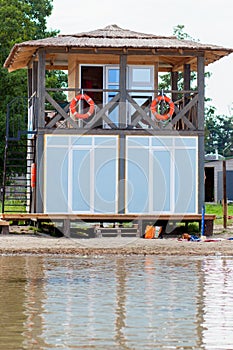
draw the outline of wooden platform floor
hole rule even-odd
[[[181,220],[197,221],[202,219],[202,214],[161,214],[157,215],[155,214],[151,215],[141,214],[59,214],[61,213],[56,214],[34,213],[0,213],[0,218],[6,220],[25,220],[29,219],[48,220],[46,219],[61,220],[67,219],[72,220],[76,220],[110,221],[108,220],[117,221],[123,221],[146,220],[166,220],[183,221]],[[210,214],[205,214],[205,220],[214,220],[217,216]]]
[[[63,222],[63,235],[70,237],[70,223],[73,221],[79,222],[100,223],[130,222],[138,224],[141,237],[145,229],[145,225],[150,224],[158,226],[166,226],[168,223],[175,226],[178,223],[185,223],[198,222],[200,226],[202,219],[202,214],[175,214],[169,215],[165,214],[155,215],[148,215],[126,214],[55,214],[33,213],[4,213],[0,215],[0,219],[9,222],[18,222],[22,221],[35,222]],[[208,236],[213,234],[213,223],[216,217],[215,215],[210,214],[206,214],[204,218],[205,222],[205,234]]]

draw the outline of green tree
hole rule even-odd
[[[205,147],[206,153],[213,153],[217,149],[219,154],[223,155],[227,157],[233,155],[231,150],[233,146],[233,129],[232,116],[216,115],[216,110],[214,107],[210,107],[206,110],[205,123]]]
[[[3,155],[5,143],[5,122],[7,106],[12,99],[18,96],[27,96],[27,74],[26,70],[21,70],[10,73],[3,67],[5,61],[11,49],[15,43],[56,35],[58,31],[48,32],[46,26],[46,20],[51,15],[52,9],[52,0],[0,0],[0,83],[0,174],[2,174],[3,166]]]
[[[180,40],[198,41],[200,40],[196,40],[184,31],[184,25],[177,25],[173,30],[173,35],[174,35]],[[167,89],[171,88],[171,83],[170,74],[164,74],[160,76],[160,80],[159,89]],[[190,79],[191,85],[191,90],[196,90],[197,86],[197,73],[193,71],[192,70]],[[182,90],[183,88],[183,76],[182,72],[178,72],[178,89]],[[206,78],[210,77],[210,73],[206,71],[205,75],[205,79]]]
[[[205,152],[208,153],[215,152],[216,148],[221,155],[224,151],[224,156],[229,156],[233,153],[231,152],[232,147],[228,147],[228,145],[233,145],[233,127],[232,118],[233,116],[229,117],[224,115],[216,115],[216,108],[211,104],[212,102],[211,98],[207,97],[209,98],[205,98],[206,105],[205,110]],[[199,41],[200,40],[195,40],[188,34],[184,30],[184,25],[177,25],[174,29],[173,33],[178,39],[183,40]],[[170,74],[164,74],[160,76],[160,80],[159,89],[163,89],[165,90],[171,88],[171,83]],[[191,72],[191,90],[196,90],[197,86],[197,76],[196,72]],[[183,75],[179,71],[178,76],[178,90],[183,88]],[[207,79],[211,76],[210,72],[205,72],[205,78]],[[231,115],[233,111],[231,108]]]

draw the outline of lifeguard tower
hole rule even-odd
[[[14,45],[5,63],[5,67],[11,72],[20,69],[28,69],[28,105],[27,112],[13,113],[15,105],[20,103],[16,100],[8,107],[7,126],[7,144],[5,156],[5,169],[15,166],[9,155],[14,143],[25,146],[24,161],[26,178],[22,179],[24,189],[22,196],[27,207],[27,216],[43,220],[47,218],[64,220],[64,233],[69,234],[70,221],[125,223],[130,222],[139,224],[141,236],[145,224],[161,225],[166,229],[170,223],[200,221],[204,202],[204,79],[206,66],[233,52],[232,49],[169,37],[140,33],[120,28],[116,25],[110,25],[105,28],[87,32],[29,41]],[[68,71],[68,86],[61,89],[46,89],[46,70],[57,70]],[[7,177],[5,172],[3,211],[2,217],[6,219],[18,215],[10,213],[6,205],[7,201],[16,199],[12,190],[7,184]],[[166,90],[159,90],[159,77],[160,73],[168,73],[170,77],[170,88]],[[213,216],[206,215],[205,220],[208,233],[211,234],[213,227]],[[65,93],[67,98],[63,101],[56,100],[54,93],[59,91]],[[197,74],[196,90],[190,86],[192,72]],[[182,74],[183,86],[178,85],[178,74]],[[23,113],[28,121],[26,128]]]

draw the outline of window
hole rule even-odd
[[[196,213],[197,209],[197,141],[196,137],[175,137],[137,136],[128,136],[126,142],[126,209],[127,213],[140,213],[144,214],[163,213]]]
[[[51,213],[69,212],[74,213],[117,213],[118,207],[118,149],[117,144],[118,140],[118,136],[56,136],[46,136],[45,169],[45,190],[44,199],[46,212]]]

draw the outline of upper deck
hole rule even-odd
[[[169,133],[176,132],[203,134],[204,128],[204,84],[205,66],[231,53],[233,50],[213,45],[207,45],[192,41],[180,40],[175,37],[169,37],[140,33],[120,28],[114,24],[105,28],[88,32],[29,41],[14,46],[5,63],[5,67],[10,71],[28,67],[29,123],[32,130],[44,129],[46,133],[53,129],[65,129],[72,133],[74,129],[79,129],[85,132],[95,129],[117,130],[122,129],[129,129],[135,132],[142,130],[158,133]],[[77,95],[85,93],[93,99],[94,109],[87,118],[77,118],[71,113],[70,104]],[[46,89],[46,73],[49,69],[67,71],[68,83],[64,89]],[[174,104],[174,112],[167,118],[158,118],[158,109],[154,114],[151,105],[152,101],[159,95],[166,95]],[[164,73],[169,74],[170,80],[168,90],[162,91],[159,87],[159,76]],[[77,107],[77,112],[83,116],[89,109],[88,104],[82,100]],[[169,111],[169,105],[163,103],[161,113],[166,115]],[[61,91],[66,97],[64,101],[58,101],[55,96]],[[196,77],[196,88],[191,87],[192,76]]]

